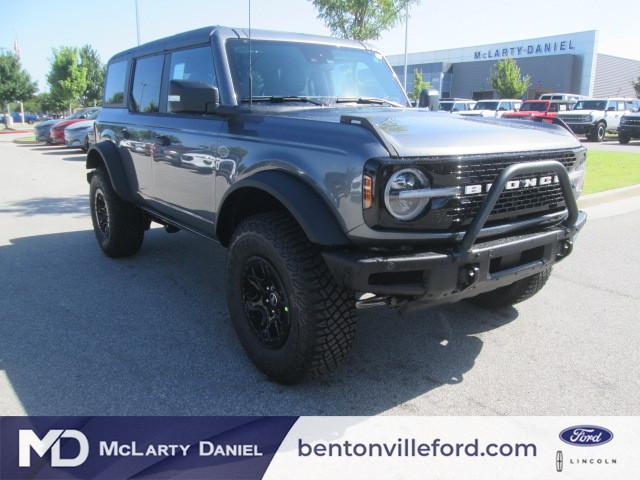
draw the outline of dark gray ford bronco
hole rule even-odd
[[[575,203],[582,186],[586,155],[578,140],[560,124],[465,118],[413,108],[383,55],[361,43],[314,36],[255,31],[212,26],[163,39],[115,55],[108,64],[103,108],[96,123],[96,144],[87,154],[92,219],[99,246],[111,258],[135,255],[151,222],[162,223],[169,232],[188,230],[228,246],[226,281],[230,316],[244,348],[256,366],[277,382],[289,383],[333,370],[348,353],[355,334],[356,309],[387,305],[402,311],[469,298],[486,308],[498,308],[525,300],[543,287],[554,263],[571,253],[574,237],[586,220]]]

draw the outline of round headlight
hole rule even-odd
[[[420,215],[429,202],[429,198],[411,198],[409,195],[402,198],[400,193],[429,188],[429,182],[426,176],[419,170],[412,168],[406,168],[398,171],[391,176],[386,185],[384,196],[385,205],[390,214],[399,220],[408,221],[413,219]]]

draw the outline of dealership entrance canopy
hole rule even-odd
[[[408,54],[408,67],[407,90],[412,91],[415,70],[422,71],[424,79],[440,92],[442,97],[455,97],[479,99],[496,97],[490,83],[491,71],[496,62],[504,58],[512,58],[516,60],[523,74],[531,76],[531,85],[527,94],[527,98],[537,98],[540,94],[548,92],[559,92],[601,97],[615,96],[636,97],[632,83],[640,74],[640,61],[597,53],[598,32],[593,30],[575,33],[487,45]],[[404,65],[404,54],[387,56],[402,82]]]

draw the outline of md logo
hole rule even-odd
[[[48,451],[51,451],[51,467],[76,467],[82,464],[87,460],[89,453],[89,443],[87,438],[81,431],[69,429],[65,430],[59,429],[49,430],[42,439],[38,437],[34,430],[19,430],[19,467],[31,467],[31,449],[40,457],[44,457]],[[60,442],[62,438],[73,439],[79,444],[79,453],[73,458],[61,458],[61,451]]]

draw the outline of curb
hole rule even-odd
[[[0,134],[17,134],[26,133],[30,133],[34,130],[9,130],[11,131],[2,130],[1,132],[0,130]]]
[[[581,197],[578,201],[578,205],[582,208],[591,207],[620,200],[627,199],[630,197],[640,196],[640,185],[631,185],[633,186],[624,187],[605,191],[591,194]]]

